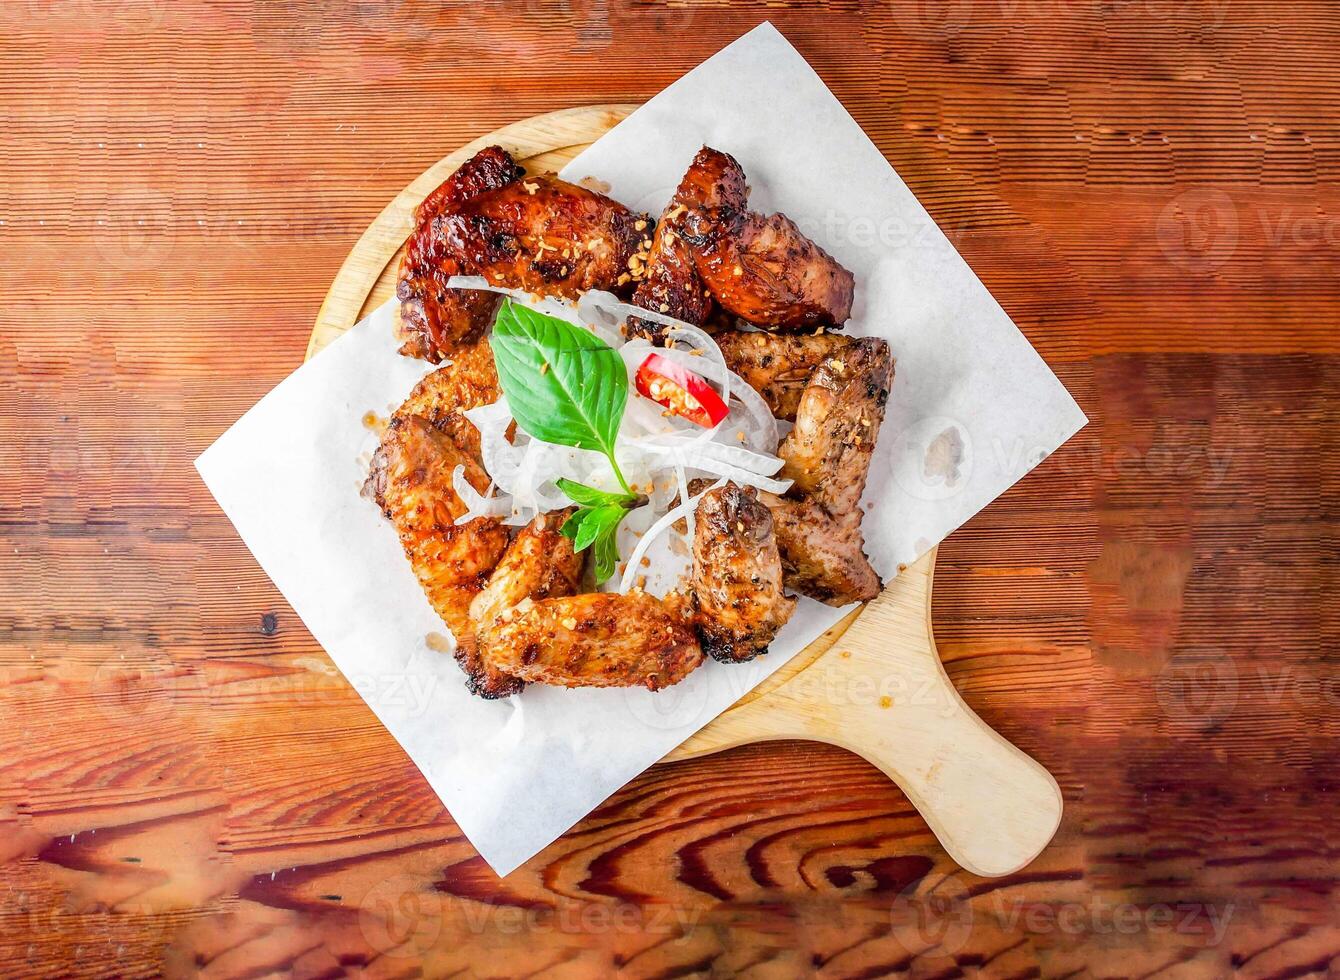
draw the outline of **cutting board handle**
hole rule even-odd
[[[892,778],[908,796],[952,857],[967,870],[985,877],[1007,875],[1027,865],[1050,841],[1059,824],[1064,803],[1058,785],[1045,768],[997,734],[964,703],[943,668],[931,633],[929,605],[934,552],[903,572],[831,647],[803,666],[778,672],[778,681],[734,706],[672,756],[689,757],[765,739],[804,738],[836,744],[861,755]]]

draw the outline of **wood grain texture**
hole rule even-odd
[[[1337,716],[1335,579],[1340,296],[1336,9],[1333,3],[1186,0],[664,5],[610,2],[448,5],[344,0],[329,4],[21,2],[0,6],[0,321],[0,964],[4,974],[676,976],[1327,976],[1337,970]],[[814,64],[1094,419],[1090,427],[940,547],[934,619],[945,666],[971,708],[1057,775],[1068,806],[1056,843],[1024,874],[984,882],[951,864],[902,795],[873,767],[840,749],[793,741],[653,768],[504,883],[482,866],[414,769],[284,604],[196,479],[190,460],[299,361],[327,284],[385,202],[449,149],[518,118],[577,104],[642,101],[767,15]]]

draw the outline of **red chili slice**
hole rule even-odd
[[[672,412],[705,428],[712,428],[728,415],[728,408],[719,395],[704,379],[673,361],[653,352],[641,364],[635,376],[636,389],[644,396],[660,404]]]

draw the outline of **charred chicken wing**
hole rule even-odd
[[[829,605],[842,606],[858,601],[869,601],[879,594],[882,582],[862,550],[864,544],[859,522],[839,521],[814,500],[782,498],[761,492],[760,497],[772,514],[777,542],[784,566],[784,585]]]
[[[853,343],[852,338],[842,334],[775,334],[759,331],[726,331],[715,337],[728,367],[762,395],[774,416],[780,419],[794,421],[801,396],[814,369],[824,360]]]
[[[575,594],[579,586],[583,562],[582,556],[574,554],[571,541],[558,532],[572,511],[568,510],[539,515],[516,536],[491,575],[486,586],[472,601],[469,612],[477,631],[491,624],[496,617],[526,599],[541,599]],[[462,662],[468,675],[467,686],[471,692],[486,698],[506,697],[525,686],[523,681],[502,672],[491,662],[486,645],[474,645],[469,664]]]
[[[788,586],[835,606],[875,598],[882,584],[864,554],[860,502],[893,377],[894,364],[885,340],[859,339],[828,357],[813,371],[798,404],[795,426],[777,451],[785,462],[780,476],[795,481],[785,500],[769,497]]]
[[[703,653],[690,628],[661,601],[640,591],[627,594],[595,593],[538,600],[527,599],[479,629],[480,648],[493,666],[523,680],[573,687],[643,686],[653,691],[677,683],[703,662]]]
[[[501,394],[489,340],[482,339],[455,352],[449,363],[424,377],[392,416],[391,422],[394,426],[398,419],[418,417],[447,434],[458,446],[478,461],[480,456],[478,429],[462,413],[466,410],[495,402]]]
[[[893,378],[894,364],[886,341],[875,338],[861,338],[822,361],[812,373],[799,402],[794,429],[782,442],[777,454],[785,460],[780,476],[795,481],[789,496],[805,496],[818,502],[837,518],[860,520],[859,504],[866,482],[871,458]]]
[[[480,275],[500,285],[571,298],[588,289],[615,289],[640,279],[651,242],[650,221],[608,198],[548,174],[528,178],[503,149],[489,146],[463,165],[416,210],[417,227],[409,241],[399,274],[397,296],[401,304],[402,353],[437,362],[482,332],[500,300],[496,293],[448,288],[446,282],[453,275]]]
[[[704,146],[695,157],[657,224],[646,268],[646,277],[634,292],[633,303],[643,309],[661,313],[694,325],[704,325],[714,303],[696,271],[693,258],[682,236],[684,215],[690,210],[702,208],[744,208],[747,194],[744,172],[732,156]],[[660,323],[640,318],[631,318],[628,324],[630,334],[659,338],[665,329]]]
[[[850,316],[854,289],[853,275],[806,236],[784,214],[762,215],[728,207],[696,209],[684,215],[682,233],[693,255],[697,273],[722,308],[750,323],[780,331],[809,331],[816,328],[840,326]]]
[[[746,661],[764,652],[777,632],[791,616],[797,600],[783,595],[782,566],[769,509],[758,500],[757,490],[729,484],[706,493],[697,505],[693,548],[694,560],[688,607],[704,651],[722,662]]]
[[[364,494],[372,497],[397,530],[406,555],[431,604],[457,640],[457,659],[469,656],[471,644],[469,605],[484,585],[508,543],[508,531],[496,518],[479,518],[459,526],[453,522],[467,510],[451,485],[455,466],[463,466],[467,481],[482,493],[490,482],[479,463],[441,430],[415,415],[392,420],[374,457]]]

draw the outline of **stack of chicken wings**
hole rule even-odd
[[[703,147],[658,220],[631,211],[614,200],[548,174],[529,177],[501,147],[489,147],[465,163],[420,205],[398,276],[403,353],[438,364],[393,415],[372,463],[365,491],[394,526],[426,596],[458,641],[455,654],[472,693],[487,698],[508,697],[532,682],[569,686],[642,686],[655,690],[676,683],[710,656],[724,662],[746,661],[764,652],[796,606],[787,589],[838,607],[877,596],[882,583],[864,554],[859,505],[895,367],[885,341],[836,334],[851,313],[854,277],[783,215],[749,211],[745,172],[729,154]],[[455,275],[482,276],[492,284],[572,299],[589,289],[608,290],[639,307],[710,330],[730,367],[761,394],[777,418],[795,423],[777,451],[792,488],[782,497],[727,482],[701,495],[695,513],[691,572],[680,588],[661,599],[638,590],[626,594],[583,591],[583,558],[559,531],[569,512],[544,513],[515,534],[494,516],[454,523],[468,511],[452,484],[458,466],[477,492],[488,491],[477,431],[462,413],[497,400],[501,392],[486,333],[500,294],[446,286]],[[656,321],[633,317],[626,328],[657,343],[664,328]]]

